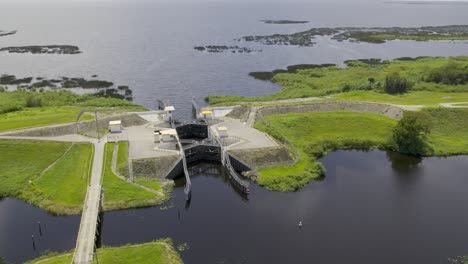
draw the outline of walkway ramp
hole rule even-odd
[[[102,173],[104,149],[105,142],[101,142],[99,143],[95,143],[95,150],[91,177],[85,200],[83,211],[81,219],[75,251],[73,259],[73,263],[78,264],[87,264],[92,263],[95,247],[95,242],[97,226],[99,221],[99,214],[101,205],[102,191]]]

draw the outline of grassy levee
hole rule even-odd
[[[320,177],[323,171],[315,160],[331,151],[338,149],[367,149],[376,148],[392,150],[397,149],[392,139],[393,128],[397,121],[375,114],[340,111],[335,112],[313,113],[294,113],[268,116],[256,123],[255,127],[273,136],[281,141],[285,139],[297,149],[300,157],[298,162],[293,165],[282,165],[259,168],[257,178],[258,183],[268,189],[280,191],[291,191],[299,189],[312,180]],[[440,156],[464,154],[468,154],[468,109],[427,108],[422,110],[428,114],[432,122],[431,131],[427,138],[428,148],[426,153],[419,153],[423,156]]]
[[[428,144],[432,149],[432,153],[423,153],[423,155],[432,156],[430,155],[442,156],[455,155],[468,154],[468,109],[429,108],[429,109],[422,110],[428,113],[432,121],[431,131],[428,137]]]
[[[81,110],[80,108],[72,107],[60,107],[46,108],[43,107],[39,108],[27,108],[20,111],[7,113],[0,115],[0,132],[19,129],[23,129],[43,126],[47,125],[51,125],[74,122],[78,114]],[[83,115],[80,120],[90,120],[94,118],[93,116],[89,115]]]
[[[104,210],[113,210],[130,208],[151,206],[159,204],[167,200],[167,196],[154,193],[124,180],[120,178],[112,172],[112,160],[115,143],[107,143],[105,149],[105,157],[103,170],[103,174],[104,202]],[[157,181],[155,178],[153,181]]]
[[[389,103],[403,105],[421,105],[429,107],[433,107],[437,106],[441,103],[447,103],[468,102],[468,93],[455,93],[443,92],[421,91],[416,91],[398,95],[392,95],[371,91],[365,92],[361,91],[352,92],[342,93],[336,95],[329,99],[326,99],[326,101],[344,100],[347,101],[367,101],[374,102]],[[460,104],[461,106],[464,104]]]
[[[127,177],[129,176],[128,165],[128,142],[126,141],[120,141],[118,144],[118,155],[117,160],[116,169],[122,176]]]
[[[68,152],[52,167],[43,174],[34,180],[27,190],[21,194],[21,198],[29,201],[51,212],[58,214],[77,214],[81,212],[83,203],[86,195],[87,187],[90,175],[90,169],[92,165],[93,151],[93,144],[74,144]]]
[[[273,82],[282,86],[281,90],[273,94],[252,97],[240,96],[211,95],[206,97],[211,105],[233,104],[243,102],[257,102],[299,98],[327,96],[333,95],[338,99],[353,99],[354,96],[358,100],[382,101],[409,104],[418,104],[433,105],[446,102],[467,102],[468,96],[468,83],[456,85],[432,82],[429,78],[431,71],[444,67],[450,64],[455,64],[462,68],[468,66],[468,56],[446,58],[440,57],[424,57],[412,59],[403,58],[390,61],[371,60],[365,61],[355,60],[346,62],[347,67],[341,67],[333,66],[323,67],[319,65],[303,65],[289,66],[287,70],[276,70],[271,72],[259,73],[259,78],[266,76],[271,77]],[[392,96],[384,93],[385,76],[393,72],[398,72],[409,81],[411,88],[407,94]]]
[[[63,155],[66,150],[70,147],[71,143],[44,142],[21,140],[0,140],[0,179],[2,184],[0,186],[0,197],[18,197],[25,188],[29,185],[29,181],[35,178],[44,170]]]
[[[13,91],[11,92],[0,92],[0,132],[50,125],[65,123],[74,122],[77,115],[81,110],[85,109],[89,111],[109,112],[128,111],[145,111],[144,107],[122,100],[114,98],[104,98],[91,95],[81,95],[75,94],[69,91],[53,91],[37,92]],[[85,114],[80,119],[80,121],[93,119],[94,116]]]
[[[148,263],[155,264],[179,264],[183,263],[178,253],[175,249],[170,239],[162,239],[144,244],[128,245],[117,247],[105,247],[97,249],[97,260],[92,263],[114,264],[135,263],[144,264]],[[52,253],[30,261],[25,264],[67,264],[71,263],[73,257],[73,253],[68,253],[56,254]]]
[[[2,182],[0,193],[2,197],[17,197],[27,202],[40,207],[54,214],[76,214],[80,213],[85,196],[92,160],[92,145],[82,143],[78,144],[14,140],[0,140],[1,149],[0,160],[0,178]]]

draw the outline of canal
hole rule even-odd
[[[234,190],[219,166],[211,164],[199,164],[191,168],[193,189],[191,204],[185,204],[182,181],[174,190],[172,198],[165,206],[109,212],[104,215],[102,244],[108,246],[147,242],[160,238],[171,237],[176,245],[186,243],[191,247],[180,254],[187,264],[208,263],[448,263],[447,258],[468,255],[468,211],[466,207],[468,196],[466,189],[468,185],[468,156],[418,159],[375,150],[367,152],[359,151],[339,151],[329,154],[321,160],[327,169],[327,176],[322,180],[313,182],[298,192],[283,193],[268,191],[252,183],[250,195],[246,198]],[[39,209],[13,199],[5,199],[0,202],[0,255],[15,264],[46,250],[63,251],[73,249],[80,217],[54,217]],[[36,241],[37,251],[32,250],[31,234],[38,236],[37,221],[41,221],[44,235]],[[299,220],[303,222],[302,228],[297,227]]]

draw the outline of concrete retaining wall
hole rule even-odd
[[[281,147],[262,148],[254,149],[241,149],[229,150],[229,154],[234,157],[241,161],[251,168],[251,169],[255,169],[260,166],[272,165],[277,164],[294,163],[294,159],[292,155],[285,147],[281,146]]]
[[[314,103],[298,105],[294,105],[274,106],[264,107],[258,110],[264,117],[266,116],[278,114],[296,113],[315,112],[322,112],[333,111],[346,110],[360,112],[365,112],[379,114],[383,115],[392,119],[399,120],[403,117],[403,110],[399,107],[386,104],[367,102],[363,102],[344,101],[340,102],[336,102]]]
[[[168,156],[164,156],[144,159],[140,159],[132,160],[132,165],[133,173],[134,177],[155,177],[161,179],[165,179],[169,172],[173,169],[175,164],[179,159],[180,155],[172,155]]]
[[[88,121],[79,122],[78,125],[74,123],[70,123],[50,126],[46,127],[34,128],[14,131],[5,133],[4,135],[11,136],[59,136],[71,134],[75,134],[78,132],[84,132],[91,131],[96,129],[96,124],[95,120],[90,120]],[[142,125],[146,124],[148,121],[140,117],[136,114],[124,114],[118,115],[109,116],[98,118],[98,125],[99,129],[108,129],[109,121],[114,120],[121,120],[124,127]]]

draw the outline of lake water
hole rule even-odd
[[[82,54],[69,56],[59,55],[41,55],[0,53],[0,73],[8,73],[20,76],[37,76],[48,77],[73,76],[90,78],[94,74],[118,84],[126,84],[134,89],[135,101],[149,107],[156,107],[155,96],[170,100],[176,105],[178,115],[189,116],[191,96],[202,98],[209,94],[257,95],[270,93],[280,89],[275,85],[248,77],[248,72],[284,68],[288,65],[302,63],[333,63],[342,64],[344,60],[375,57],[386,59],[401,57],[466,55],[468,50],[468,41],[454,42],[449,41],[431,42],[393,41],[386,44],[342,43],[320,38],[314,47],[267,46],[249,43],[240,43],[233,40],[242,36],[281,33],[291,33],[316,27],[361,26],[406,26],[410,27],[433,25],[468,24],[468,5],[416,5],[390,4],[377,1],[355,3],[276,4],[266,3],[193,3],[189,4],[123,3],[41,3],[24,5],[2,3],[0,10],[0,30],[18,30],[18,34],[0,38],[0,46],[62,44],[77,45],[83,50]],[[195,45],[239,45],[264,50],[260,53],[246,54],[223,53],[219,54],[204,53],[194,50]],[[261,23],[261,19],[283,19],[310,20],[309,24],[275,25]]]
[[[468,200],[467,184],[468,156],[418,159],[380,151],[337,151],[321,159],[327,170],[327,176],[321,181],[314,181],[298,192],[283,193],[268,191],[252,183],[248,200],[233,189],[219,165],[201,164],[192,168],[193,197],[190,204],[186,206],[183,190],[183,183],[179,182],[180,187],[174,188],[173,197],[166,205],[169,209],[162,210],[158,207],[117,211],[105,213],[102,232],[102,245],[117,246],[129,243],[140,243],[166,237],[172,238],[175,244],[188,243],[191,249],[180,253],[185,263],[389,263],[448,263],[447,258],[468,255],[468,212],[465,208]],[[20,202],[7,199],[0,202],[0,228],[2,232],[0,254],[15,262],[33,257],[35,253],[32,248],[30,235],[38,233],[36,221],[40,220],[45,230],[44,239],[37,243],[41,249],[49,249],[61,251],[73,248],[76,237],[79,217],[50,217],[40,210]],[[10,222],[2,220],[9,213]],[[304,223],[302,228],[297,227],[300,220]],[[15,210],[8,208],[13,203]]]

